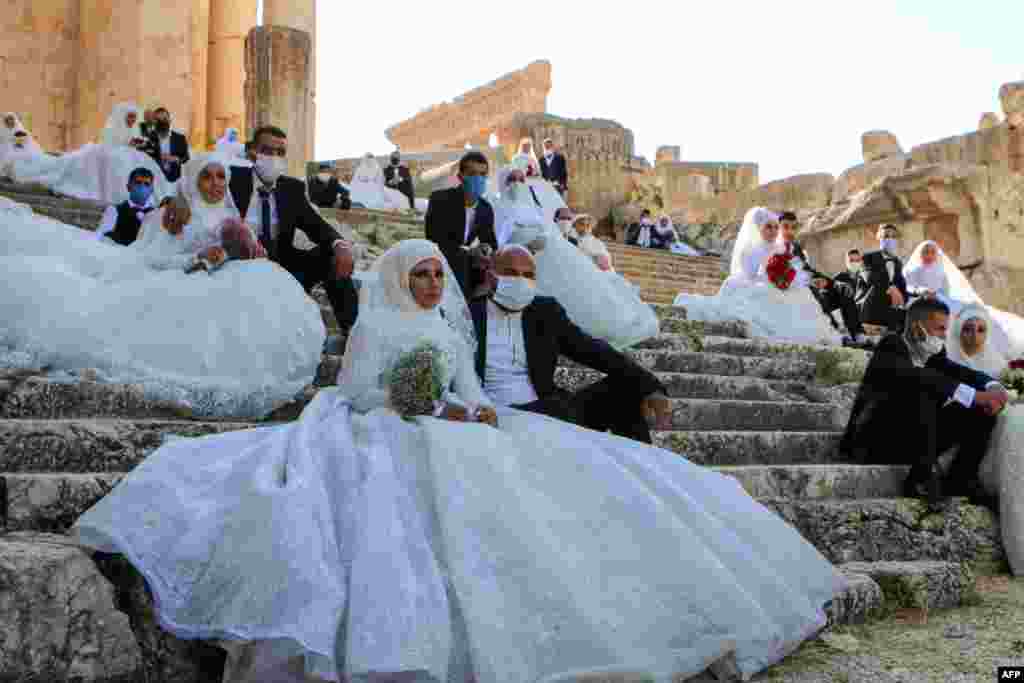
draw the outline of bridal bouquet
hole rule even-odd
[[[788,290],[792,284],[796,277],[796,270],[791,264],[791,256],[787,254],[775,254],[768,261],[766,267],[766,273],[771,283],[781,290]]]
[[[1003,372],[1000,377],[1000,382],[1006,388],[1010,395],[1011,401],[1015,403],[1020,402],[1022,396],[1024,396],[1024,360],[1016,360],[1010,362],[1008,369]]]
[[[411,350],[400,355],[390,370],[387,382],[390,392],[390,404],[404,419],[409,420],[417,416],[433,414],[436,402],[440,401],[446,392],[447,362],[445,354],[431,342],[422,342]]]

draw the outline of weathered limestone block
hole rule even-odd
[[[128,616],[116,609],[114,588],[98,571],[87,553],[71,544],[66,537],[43,534],[12,534],[0,537],[0,680],[76,680],[84,682],[125,683],[140,680],[142,660],[140,648],[132,632]]]
[[[134,638],[141,653],[143,674],[132,681],[151,681],[163,683],[219,683],[222,679],[226,654],[211,641],[181,640],[161,628],[156,617],[153,599],[143,578],[123,556],[97,553],[92,557],[96,567],[115,588],[119,607],[129,615]]]
[[[993,112],[986,112],[981,117],[978,128],[981,131],[987,130],[1001,125],[1001,121],[998,115]]]
[[[869,576],[844,570],[842,572],[848,583],[848,587],[831,601],[825,610],[828,620],[828,627],[844,624],[862,623],[880,610],[883,602],[883,596],[880,586]]]
[[[28,531],[58,533],[65,533],[80,516],[111,490],[123,476],[119,474],[0,474],[6,483],[7,497],[7,509],[0,511],[0,517],[8,531]]]
[[[862,151],[864,162],[868,163],[895,156],[901,156],[904,152],[895,135],[888,131],[876,130],[865,132],[862,136]]]
[[[680,454],[695,464],[706,466],[741,466],[770,464],[774,462],[784,462],[798,464],[822,464],[838,460],[837,447],[841,433],[831,432],[806,432],[694,431],[690,432],[655,432],[652,437],[655,446]]]
[[[191,418],[191,410],[186,406],[147,398],[140,386],[80,381],[71,382],[54,381],[44,377],[31,377],[9,392],[0,407],[0,417],[15,418],[46,418],[51,419],[97,417],[153,418]]]
[[[1000,100],[1004,115],[1008,124],[1012,127],[1018,127],[1024,125],[1024,81],[1020,81],[1003,84],[1001,87],[999,93]]]
[[[934,561],[906,562],[854,562],[839,566],[844,573],[849,572],[869,576],[880,586],[887,604],[902,608],[917,608],[940,609],[960,606],[963,598],[973,591],[975,579],[970,567],[959,563]]]
[[[989,510],[955,501],[943,512],[930,512],[922,501],[910,499],[892,499],[835,501],[766,499],[765,503],[796,528],[833,563],[860,562],[937,560],[946,562],[967,563],[979,574],[999,573],[1005,566],[1005,556],[1002,546],[998,522]]]
[[[736,478],[753,498],[781,498],[807,500],[814,499],[849,499],[895,497],[901,494],[903,482],[908,471],[908,467],[825,464],[821,465],[804,465],[797,467],[789,465],[773,465],[718,468],[719,472]]]
[[[901,174],[908,168],[909,162],[907,155],[898,155],[869,163],[862,164],[849,168],[840,175],[832,187],[830,195],[832,203],[840,202],[870,187],[880,180],[888,176]],[[819,206],[824,206],[830,202],[823,202]]]
[[[101,420],[91,419],[71,420],[20,419],[16,420],[0,420],[0,450],[3,454],[3,470],[7,473],[36,473],[45,472],[80,473],[113,473],[130,471],[149,454],[160,446],[168,436],[196,437],[247,428],[249,423],[180,421],[176,420]]]
[[[307,163],[306,144],[312,101],[313,68],[312,39],[309,33],[296,29],[278,26],[260,26],[250,30],[245,42],[245,61],[246,77],[245,88],[247,120],[250,132],[263,125],[275,125],[284,129],[295,143],[289,144],[287,158],[290,175],[303,177]]]

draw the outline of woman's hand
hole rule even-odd
[[[487,424],[495,428],[499,427],[496,412],[494,408],[489,406],[480,406],[477,411],[477,420],[482,423]]]
[[[447,404],[439,417],[446,420],[458,422],[464,422],[468,421],[469,417],[468,411],[463,407],[451,404]]]
[[[217,246],[213,246],[201,252],[200,256],[214,266],[217,266],[224,262],[227,256],[225,250],[221,247]]]

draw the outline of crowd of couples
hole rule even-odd
[[[796,215],[757,208],[748,211],[732,251],[730,274],[717,294],[711,297],[682,294],[675,300],[696,320],[741,320],[750,324],[752,336],[782,342],[838,344],[840,328],[848,332],[844,342],[873,351],[838,452],[846,462],[911,466],[902,493],[939,505],[958,495],[999,512],[1004,544],[1014,573],[1024,572],[1024,497],[1019,494],[1024,481],[1019,437],[1024,411],[1009,402],[1021,383],[1002,379],[1024,355],[1024,319],[984,304],[970,282],[936,242],[928,239],[915,247],[906,263],[900,258],[900,232],[896,225],[884,224],[877,229],[878,250],[851,249],[846,253],[847,269],[830,278],[814,270],[798,239]],[[881,329],[877,343],[864,338],[866,323]],[[842,315],[842,327],[830,317],[838,309]]]
[[[846,581],[798,532],[746,494],[738,482],[653,445],[651,430],[670,427],[672,406],[662,382],[621,350],[658,333],[658,320],[602,254],[585,249],[590,221],[571,216],[557,188],[514,159],[489,192],[487,157],[471,151],[459,163],[458,185],[432,195],[426,216],[427,239],[401,241],[378,258],[370,272],[354,274],[355,249],[311,206],[301,181],[282,175],[286,132],[270,126],[255,132],[246,164],[215,153],[186,161],[176,195],[164,202],[143,194],[156,173],[131,170],[126,193],[156,205],[149,211],[115,211],[114,228],[99,239],[3,200],[0,247],[0,364],[48,368],[52,379],[90,369],[90,381],[132,382],[154,397],[188,402],[197,416],[262,416],[291,397],[314,376],[326,336],[319,308],[307,292],[321,284],[349,338],[336,386],[320,390],[296,421],[196,439],[170,439],[75,523],[72,533],[85,548],[125,555],[147,580],[162,628],[182,638],[216,640],[228,652],[224,681],[557,681],[597,675],[646,675],[664,682],[710,669],[746,678],[781,659],[825,625],[824,608]],[[415,418],[396,410],[393,378],[401,362],[426,344],[434,351],[439,398]],[[559,389],[555,371],[560,355],[605,374],[604,379],[576,392]],[[294,247],[296,230],[316,245],[310,251]],[[137,224],[138,233],[126,246],[114,239]]]

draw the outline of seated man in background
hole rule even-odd
[[[110,238],[113,242],[127,247],[137,239],[142,223],[150,212],[157,208],[153,201],[153,173],[148,169],[141,167],[136,169],[130,174],[127,185],[129,199],[119,204],[109,206],[105,211],[95,233],[96,239]]]
[[[863,253],[863,270],[856,295],[856,299],[862,323],[884,327],[891,332],[898,332],[902,330],[906,304],[909,298],[901,259],[896,255],[899,245],[899,232],[893,224],[883,224],[877,231],[880,250]]]
[[[400,152],[394,151],[390,158],[390,164],[384,170],[385,183],[387,187],[397,190],[407,197],[411,210],[415,210],[415,199],[413,182],[409,168],[401,162]]]
[[[311,202],[315,205],[322,208],[340,208],[345,211],[351,208],[351,202],[349,192],[342,187],[333,172],[331,164],[324,163],[319,166],[319,172],[308,180],[308,191]]]

